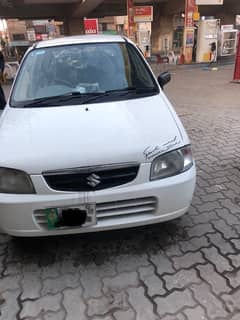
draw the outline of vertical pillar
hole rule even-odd
[[[127,6],[128,22],[128,36],[130,39],[134,41],[135,39],[134,31],[135,27],[134,18],[134,0],[127,0]]]
[[[193,50],[194,40],[194,24],[193,17],[195,10],[196,5],[195,4],[195,0],[185,0],[185,17],[184,36],[184,45],[183,47],[184,59],[186,63],[191,63],[192,61]]]
[[[236,55],[236,59],[234,73],[234,82],[236,82],[240,83],[240,32],[238,35],[238,43]]]

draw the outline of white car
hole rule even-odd
[[[194,191],[196,171],[189,140],[183,126],[162,90],[163,85],[170,80],[169,74],[165,73],[156,78],[139,50],[129,39],[119,36],[79,36],[52,40],[38,43],[28,50],[23,60],[13,86],[8,103],[0,119],[0,229],[13,236],[46,236],[90,232],[124,228],[157,223],[177,218],[186,213],[190,205]]]

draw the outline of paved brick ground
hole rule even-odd
[[[175,103],[177,111],[185,125],[192,140],[198,169],[197,187],[192,206],[188,214],[176,221],[146,228],[92,235],[32,240],[14,240],[5,235],[0,234],[0,320],[20,319],[31,320],[35,319],[44,320],[83,320],[87,319],[96,320],[158,320],[240,320],[240,314],[240,187],[240,164],[239,151],[240,119],[240,85],[228,83],[232,76],[232,67],[222,67],[219,71],[213,72],[185,69],[174,71],[173,80],[166,90],[171,100]]]

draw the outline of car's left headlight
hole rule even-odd
[[[5,168],[0,167],[0,193],[17,194],[31,194],[35,193],[35,192],[30,176],[26,173],[22,171],[13,169]]]
[[[153,160],[151,167],[151,169],[150,180],[154,180],[161,179],[177,175],[191,168],[193,164],[193,158],[191,148],[189,145],[184,147],[167,153],[159,156]]]

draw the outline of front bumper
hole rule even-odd
[[[184,214],[189,208],[192,198],[195,186],[196,171],[194,166],[189,170],[179,175],[161,180],[147,182],[147,178],[146,171],[149,175],[149,164],[143,164],[137,178],[134,182],[119,187],[93,192],[83,193],[70,193],[58,192],[48,189],[41,176],[36,176],[32,177],[37,193],[33,195],[14,195],[0,194],[0,228],[5,232],[14,236],[45,236],[67,234],[73,234],[117,229],[140,226],[157,223],[174,219]],[[96,225],[85,227],[68,227],[59,229],[49,230],[43,220],[39,220],[37,216],[47,208],[62,207],[69,207],[81,205],[91,203],[96,204],[96,215],[97,221]]]

